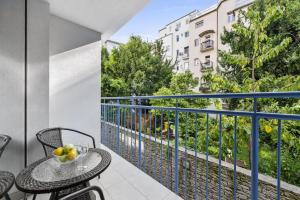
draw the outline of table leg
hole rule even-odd
[[[58,192],[53,192],[51,195],[49,200],[57,200],[58,198]]]
[[[34,194],[32,200],[36,200],[36,196],[38,195]]]

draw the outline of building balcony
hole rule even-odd
[[[187,60],[185,59],[189,59],[189,54],[188,53],[184,53],[182,56],[182,59]]]
[[[201,72],[203,72],[213,70],[213,62],[209,60],[210,61],[208,61],[201,63]]]
[[[214,49],[214,41],[212,40],[206,40],[206,41],[201,43],[201,46],[200,51],[203,52],[209,51]]]

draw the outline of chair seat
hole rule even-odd
[[[14,183],[15,178],[13,174],[9,172],[1,171],[0,172],[0,198],[2,198],[7,192],[8,194],[8,192],[13,185]]]

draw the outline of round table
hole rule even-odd
[[[41,159],[32,164],[20,172],[16,179],[16,188],[25,193],[37,194],[48,193],[56,193],[62,190],[74,187],[87,182],[92,179],[99,175],[110,165],[111,159],[111,155],[107,151],[100,149],[89,149],[88,153],[83,157],[79,158],[75,161],[71,163],[67,164],[59,164],[52,156]]]

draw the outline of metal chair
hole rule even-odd
[[[10,200],[10,198],[8,194],[9,190],[10,190],[14,183],[15,179],[13,174],[9,172],[0,171],[0,199],[3,197],[5,197],[6,200]],[[12,138],[6,135],[0,135],[0,158],[6,146],[7,146],[11,139]]]
[[[67,128],[63,128],[58,127],[54,128],[50,128],[39,131],[36,135],[37,139],[42,145],[46,156],[48,156],[52,155],[53,150],[64,145],[62,138],[62,132],[65,131],[69,131],[75,134],[78,134],[83,135],[90,138],[93,144],[93,147],[96,148],[95,141],[95,139],[90,135],[77,130]],[[55,193],[52,194],[50,199],[54,196],[58,199],[62,198],[68,195],[78,191],[85,188],[89,186],[89,182],[84,184],[80,185],[69,189],[63,190],[55,194]],[[78,200],[90,200],[90,194],[86,193],[82,195],[81,196]],[[36,195],[34,195],[34,200],[36,197]]]
[[[93,144],[93,148],[96,148],[95,144],[95,140],[91,135],[81,132],[77,130],[66,128],[62,128],[59,127],[55,128],[50,128],[39,131],[36,135],[37,139],[42,145],[46,156],[52,155],[53,150],[59,147],[63,146],[62,133],[62,131],[69,131],[73,133],[83,135],[90,138],[91,139]]]
[[[91,191],[96,191],[98,193],[101,200],[105,200],[103,193],[100,187],[94,186],[90,186],[88,187],[78,191],[63,198],[60,200],[73,200],[77,198],[79,198],[83,195]]]

